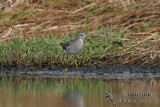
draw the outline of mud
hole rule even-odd
[[[152,66],[146,65],[142,66],[134,65],[102,65],[91,67],[79,67],[78,71],[77,69],[73,67],[70,68],[69,67],[67,72],[65,71],[65,67],[58,67],[54,65],[51,66],[51,67],[47,69],[29,68],[9,69],[11,70],[5,69],[1,70],[0,73],[0,77],[7,76],[19,76],[31,78],[36,78],[34,77],[41,78],[49,78],[47,77],[56,78],[77,78],[84,79],[82,80],[89,78],[100,79],[128,79],[147,78],[155,78],[160,77],[160,66]]]

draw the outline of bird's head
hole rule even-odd
[[[91,43],[92,43],[87,37],[85,33],[83,32],[78,32],[77,35],[78,35],[78,39],[85,39]]]
[[[77,33],[78,39],[85,39],[86,38],[86,34],[83,32],[79,32]]]

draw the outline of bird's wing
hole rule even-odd
[[[74,47],[75,42],[77,41],[75,40],[69,40],[71,41],[66,42],[66,49],[69,50],[73,47]]]
[[[74,44],[75,40],[71,40],[65,43],[61,43],[59,44],[63,47],[62,48],[66,50],[66,49],[70,49],[73,45],[71,44]]]

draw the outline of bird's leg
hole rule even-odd
[[[66,65],[65,69],[66,73],[68,71],[67,67]]]
[[[76,69],[78,69],[77,62],[76,58],[75,61]]]
[[[68,54],[66,60],[66,65],[65,70],[67,73],[68,69],[67,67],[68,65]]]
[[[76,69],[78,70],[77,60],[77,56],[74,57],[76,57],[75,60]]]

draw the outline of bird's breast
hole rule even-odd
[[[78,40],[78,44],[77,44],[79,48],[82,48],[83,46],[83,39],[78,39],[77,42]]]
[[[81,39],[77,39],[76,41],[72,42],[70,46],[66,49],[66,52],[69,54],[76,54],[80,52],[83,46],[83,40]]]

